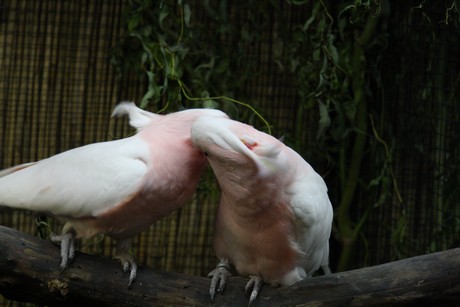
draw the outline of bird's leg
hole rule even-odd
[[[126,274],[130,270],[128,287],[130,287],[132,283],[135,279],[137,274],[137,265],[135,261],[134,262],[134,257],[130,254],[129,250],[131,245],[131,239],[124,239],[117,242],[116,253],[116,254],[115,258],[119,260],[120,260],[121,264],[122,264],[123,270]]]
[[[245,293],[248,294],[251,292],[248,305],[249,306],[254,302],[257,297],[259,292],[262,287],[263,283],[263,281],[262,277],[258,276],[250,276],[250,281],[246,284],[245,289]]]
[[[60,235],[56,235],[52,234],[50,236],[51,241],[56,243],[60,243],[61,251],[61,265],[60,263],[61,270],[64,270],[73,259],[75,255],[75,233],[72,231],[67,231],[69,232],[65,232]]]
[[[217,288],[217,292],[221,292],[224,290],[228,277],[231,276],[230,269],[230,263],[228,259],[221,259],[216,268],[207,275],[208,277],[212,277],[209,293],[212,301],[213,301],[216,293],[216,286]]]

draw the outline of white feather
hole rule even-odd
[[[117,116],[129,115],[129,122],[131,126],[139,130],[149,125],[152,119],[162,116],[157,114],[148,112],[139,108],[132,102],[120,102],[114,109],[112,113],[112,117]]]
[[[110,142],[96,143],[70,150],[38,162],[33,165],[0,178],[0,203],[15,208],[46,212],[59,216],[80,217],[94,216],[127,199],[136,191],[148,167],[146,163],[149,159],[148,145],[134,135],[133,137]]]
[[[291,185],[288,192],[291,197],[290,205],[296,220],[296,226],[297,232],[296,243],[303,252],[304,250],[301,266],[305,269],[307,276],[311,276],[319,267],[328,265],[329,251],[329,244],[328,242],[331,230],[333,215],[332,207],[327,192],[327,187],[321,176],[315,172],[311,166],[306,162],[296,153],[292,152],[298,159],[291,159],[301,165],[293,166],[297,173],[296,178]]]

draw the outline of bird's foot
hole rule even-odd
[[[124,255],[122,256],[117,256],[117,257],[120,261],[122,265],[124,273],[128,273],[129,270],[129,280],[128,287],[130,287],[135,279],[137,275],[137,265],[134,259],[131,255]]]
[[[231,276],[229,262],[226,258],[225,260],[221,260],[214,270],[210,272],[207,276],[212,278],[210,287],[209,292],[211,300],[214,301],[215,296],[216,292],[221,292],[224,290],[228,277]]]
[[[130,240],[126,240],[118,242],[117,246],[117,250],[115,258],[119,260],[121,262],[124,273],[127,273],[129,270],[129,280],[128,287],[130,287],[135,279],[137,275],[137,265],[135,261],[133,256],[129,253]]]
[[[250,296],[248,306],[249,306],[254,302],[258,295],[258,294],[262,287],[263,283],[263,279],[259,276],[250,276],[250,281],[246,284],[245,289],[245,293],[248,294],[250,293]]]
[[[73,232],[65,232],[64,234],[58,235],[51,234],[50,237],[51,241],[56,243],[60,243],[61,249],[61,265],[60,263],[61,270],[64,270],[73,259],[75,255],[75,236]]]

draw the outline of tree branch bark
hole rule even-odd
[[[163,272],[142,267],[138,271],[138,276],[131,289],[127,288],[127,277],[122,274],[121,267],[117,261],[101,257],[78,253],[72,265],[61,273],[59,267],[60,259],[59,248],[48,241],[22,233],[12,229],[0,226],[0,294],[11,300],[25,301],[52,306],[66,304],[66,306],[172,306],[198,306],[213,305],[208,296],[209,278],[190,276],[169,272]],[[460,248],[416,257],[376,266],[308,279],[286,288],[275,288],[265,285],[256,301],[255,306],[327,305],[328,306],[359,305],[401,305],[456,304],[460,299]],[[231,277],[223,294],[217,295],[214,306],[246,306],[249,300],[244,294],[244,286],[247,279],[239,277]]]

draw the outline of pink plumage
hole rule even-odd
[[[222,190],[221,198],[215,224],[214,239],[214,249],[220,261],[217,267],[209,275],[213,277],[210,290],[212,299],[217,291],[222,291],[229,275],[229,266],[233,265],[239,274],[251,277],[245,290],[251,290],[250,303],[254,301],[264,281],[274,286],[287,286],[310,276],[321,267],[328,274],[329,239],[332,221],[332,207],[327,194],[327,188],[323,180],[301,156],[275,138],[243,123],[223,118],[199,117],[192,126],[192,142],[205,153]]]

